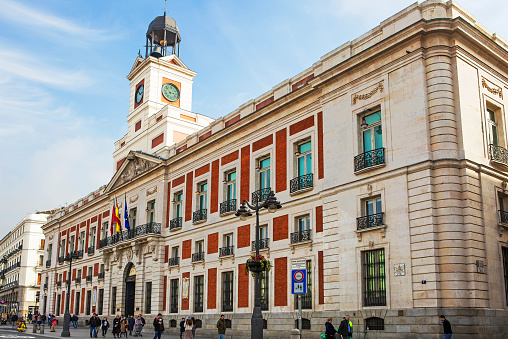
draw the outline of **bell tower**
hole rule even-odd
[[[165,15],[156,17],[150,24],[146,33],[145,57],[138,55],[127,78],[130,82],[130,98],[129,113],[127,119],[129,127],[127,134],[115,143],[114,162],[115,170],[119,169],[130,150],[139,151],[163,157],[169,157],[171,146],[183,140],[188,136],[209,125],[214,119],[192,112],[192,91],[193,79],[197,73],[189,69],[179,58],[181,38],[180,33],[175,20]]]

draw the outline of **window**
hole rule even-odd
[[[270,188],[270,157],[265,158],[261,159],[258,162],[258,184],[259,190],[264,190],[262,189]]]
[[[362,200],[362,217],[357,218],[357,229],[360,230],[383,225],[383,220],[382,201],[380,196],[376,196],[378,197],[374,197]]]
[[[363,258],[362,257],[363,267],[362,273],[363,283],[363,292],[364,296],[363,301],[364,306],[386,306],[386,292],[385,269],[385,256],[384,249],[377,249],[379,250],[366,251],[362,252]]]
[[[233,246],[233,235],[231,232],[230,234],[224,235],[223,241],[224,247],[229,247]]]
[[[98,296],[98,315],[102,315],[103,313],[103,307],[104,291],[103,289],[99,289]]]
[[[195,252],[192,256],[192,260],[193,262],[200,261],[204,260],[204,241],[200,240],[195,242]]]
[[[91,313],[91,291],[87,291],[86,294],[86,300],[85,313],[86,315],[90,315]]]
[[[172,258],[178,258],[179,256],[179,248],[177,245],[176,247],[172,247]]]
[[[152,223],[154,222],[155,206],[155,200],[154,200],[147,202],[147,211],[146,209],[147,215],[147,222],[151,224]]]
[[[489,144],[496,146],[499,146],[498,124],[497,121],[495,111],[489,108],[487,108],[487,118],[488,132],[488,136]]]
[[[107,238],[108,226],[108,221],[102,223],[101,231],[102,235],[101,233],[101,239],[105,239]]]
[[[311,328],[311,324],[310,319],[306,318],[302,318],[302,330],[310,330]],[[295,328],[298,328],[298,319],[296,319],[295,322]]]
[[[77,314],[79,314],[80,308],[80,300],[81,302],[80,296],[80,292],[76,291],[75,304],[75,309],[74,313]],[[116,290],[116,288],[117,287],[113,288]],[[114,294],[116,295],[116,291],[115,292]],[[112,314],[114,314],[113,311]],[[114,310],[114,305],[113,308]]]
[[[89,243],[91,247],[94,247],[96,242],[96,235],[97,231],[96,227],[94,227],[90,229],[90,239]]]
[[[508,307],[508,247],[502,247],[502,256],[503,262],[504,278],[505,290],[506,304]]]
[[[373,317],[365,319],[365,329],[368,330],[374,331],[379,330],[384,330],[384,319],[376,317]]]
[[[116,314],[116,301],[117,291],[117,287],[112,287],[111,298],[111,314]]]
[[[233,272],[225,272],[223,273],[222,274],[222,311],[225,312],[232,312],[233,310]]]
[[[136,226],[137,210],[137,209],[138,208],[131,208],[129,211],[129,225],[133,230]]]
[[[179,280],[177,279],[172,279],[170,282],[170,313],[178,313],[178,300]]]
[[[79,240],[80,238],[79,245],[79,250],[82,251],[84,250],[85,244],[85,231],[83,231],[80,233]]]
[[[40,248],[38,249],[43,250],[44,250],[45,244],[45,239],[41,239]]]
[[[39,257],[39,264],[38,262],[39,267],[42,267],[43,266],[44,256],[42,255],[40,256]]]
[[[37,276],[37,285],[40,285],[41,283],[41,273],[38,273]]]
[[[150,314],[151,312],[151,305],[152,287],[152,282],[146,282],[145,289],[145,312],[146,314]]]
[[[181,191],[174,194],[174,218],[181,218],[183,214],[183,192]]]
[[[306,215],[296,218],[296,232],[291,234],[291,243],[297,243],[311,240],[311,232],[310,219],[310,215]]]
[[[312,172],[312,158],[311,141],[309,140],[301,143],[297,145],[297,150],[295,154],[296,156],[296,168],[298,177],[313,173]]]
[[[508,209],[507,211],[508,205],[508,200],[506,196],[503,193],[499,192],[498,192],[498,202],[499,206],[500,222],[508,224]]]
[[[61,301],[61,295],[59,294],[57,294],[56,311],[56,316],[59,316],[60,315]]]
[[[236,199],[236,170],[226,173],[225,177],[226,177],[225,181],[226,181],[225,185],[226,187],[225,192],[226,196],[225,197],[225,201],[229,201],[235,199]]]
[[[52,257],[53,248],[53,244],[50,243],[48,246],[47,255],[48,260],[47,258],[47,260],[51,261]]]
[[[203,312],[203,306],[204,284],[204,276],[195,276],[194,279],[194,312]]]
[[[233,234],[231,233],[223,236],[223,246],[221,249],[220,247],[219,256],[221,256],[233,255]]]
[[[70,238],[69,245],[69,253],[74,252],[75,244],[75,237],[73,234]]]
[[[307,285],[307,293],[299,296],[301,296],[302,305],[302,309],[312,309],[312,264],[311,260],[307,260],[306,263]],[[298,296],[300,295],[295,295],[295,309],[298,309]]]
[[[207,183],[205,182],[203,182],[198,184],[197,200],[198,209],[201,210],[206,210],[207,208]]]
[[[261,281],[260,279],[261,287],[261,310],[266,311],[269,309],[269,276],[268,272],[264,271],[262,272],[261,273]]]
[[[372,113],[362,116],[362,123],[361,127],[362,131],[362,135],[363,153],[368,152],[373,150],[378,149],[383,147],[382,136],[381,111],[379,110],[376,112]]]

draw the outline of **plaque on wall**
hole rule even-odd
[[[189,297],[189,278],[183,278],[182,281],[182,298],[184,299],[188,299]]]
[[[395,264],[394,267],[394,275],[397,276],[405,276],[405,264]]]

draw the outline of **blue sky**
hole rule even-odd
[[[24,1],[0,0],[0,144],[4,153],[0,166],[0,234],[7,232],[28,213],[71,203],[108,182],[113,174],[113,143],[125,134],[129,100],[129,84],[126,78],[139,49],[143,49],[144,37],[149,23],[164,10],[164,0],[113,1],[67,0]],[[364,1],[323,0],[317,1],[285,0],[231,1],[168,1],[168,15],[175,19],[182,35],[181,58],[191,69],[197,72],[193,92],[193,111],[216,118],[225,115],[247,101],[260,95],[282,81],[295,75],[309,67],[327,52],[377,26],[380,22],[411,4],[404,0]],[[499,0],[467,1],[459,2],[490,30],[508,39],[508,28],[505,23],[508,4]]]

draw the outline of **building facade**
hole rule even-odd
[[[45,242],[45,238],[41,227],[47,222],[47,218],[50,212],[40,212],[26,215],[0,242],[0,298],[3,302],[0,306],[1,313],[16,313],[20,315],[34,314],[39,308],[41,280],[43,266]]]
[[[305,259],[308,274],[307,293],[303,298],[303,337],[315,337],[323,332],[326,319],[331,316],[336,324],[348,313],[357,332],[369,331],[369,337],[437,337],[443,332],[437,315],[444,314],[452,321],[454,333],[477,337],[501,338],[508,330],[508,216],[507,211],[508,151],[503,92],[508,89],[508,43],[488,31],[454,1],[428,1],[410,6],[381,23],[378,27],[324,55],[316,64],[216,121],[190,112],[192,73],[178,57],[179,31],[173,19],[159,16],[148,27],[146,58],[138,57],[130,72],[131,92],[128,133],[115,144],[115,175],[106,186],[50,216],[45,226],[47,265],[43,273],[43,312],[63,316],[68,293],[71,313],[86,316],[93,312],[106,316],[140,313],[149,318],[163,312],[169,331],[177,332],[180,317],[193,314],[202,330],[214,332],[219,314],[225,314],[232,335],[248,335],[253,303],[253,279],[245,273],[245,262],[254,253],[255,219],[241,220],[234,215],[243,199],[256,203],[272,190],[284,207],[274,213],[260,213],[260,251],[274,266],[262,279],[262,306],[267,338],[287,338],[296,321],[296,301],[291,292],[291,259]],[[113,202],[118,202],[122,223],[121,233],[111,228]],[[78,254],[71,271],[64,257],[72,251]],[[126,231],[124,212],[131,228]]]

